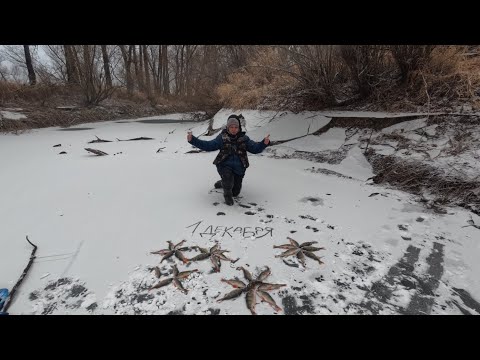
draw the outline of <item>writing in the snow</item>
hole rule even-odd
[[[198,230],[197,234],[201,236],[208,236],[212,237],[217,234],[223,237],[227,235],[231,237],[236,234],[240,234],[244,237],[250,237],[261,238],[269,234],[272,238],[273,234],[273,228],[267,227],[250,227],[220,226],[216,226],[210,225],[205,228],[200,226],[203,221],[202,220],[191,225],[187,226],[187,228],[193,227],[192,235]]]

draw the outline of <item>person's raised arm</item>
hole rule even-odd
[[[270,143],[269,134],[262,140],[264,141],[256,142],[247,137],[246,143],[247,147],[247,151],[254,154],[261,153],[268,145]]]
[[[222,135],[220,134],[214,139],[209,141],[201,140],[196,137],[192,135],[191,131],[189,131],[187,135],[187,141],[194,146],[202,150],[207,151],[212,151],[219,150],[223,144]]]

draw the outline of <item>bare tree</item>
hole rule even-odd
[[[29,45],[23,45],[25,54],[25,60],[28,73],[29,82],[32,86],[36,84],[36,77],[32,62],[32,58],[30,52]]]
[[[386,57],[385,55],[388,49],[384,46],[376,45],[343,45],[340,47],[342,57],[347,67],[349,68],[351,76],[356,84],[357,84],[360,97],[363,98],[371,94],[374,88],[379,85],[382,81],[386,79],[385,75],[389,71],[386,67]]]
[[[306,95],[318,100],[327,105],[334,105],[338,104],[335,93],[335,86],[337,77],[341,70],[341,64],[338,57],[337,45],[305,45],[293,46],[291,45],[279,47],[287,56],[284,61],[284,71],[292,76],[299,82],[301,91]]]
[[[139,45],[139,75],[138,73],[139,79],[139,84],[140,82],[143,86],[143,91],[146,93],[148,93],[145,82],[144,65],[144,60],[143,49],[144,51],[143,45]]]
[[[137,56],[137,47],[136,45],[132,45],[133,49],[133,60],[135,75],[137,86],[139,91],[144,91],[144,87],[143,76],[142,72],[140,68],[140,64],[142,57],[141,55]]]
[[[168,66],[169,62],[168,55],[168,45],[147,45],[148,59],[144,60],[144,64],[147,61],[147,65],[149,69],[151,75],[150,82],[150,87],[154,86],[153,87],[156,93],[165,95],[169,95],[169,70]]]
[[[5,46],[4,47],[4,52],[6,59],[10,61],[13,65],[10,74],[12,77],[18,81],[22,81],[18,78],[20,77],[24,78],[24,76],[21,76],[23,71],[27,69],[27,77],[30,85],[34,85],[36,82],[36,77],[33,64],[33,58],[36,51],[36,47],[33,47],[33,53],[28,45],[19,46],[13,45]]]
[[[65,59],[65,53],[63,45],[44,45],[43,50],[50,60],[48,70],[49,76],[59,82],[66,83],[67,81],[67,77]],[[41,75],[41,72],[38,74]]]
[[[176,45],[171,47],[172,49],[170,56],[171,64],[171,73],[173,77],[173,89],[175,96],[199,96],[213,99],[216,97],[214,89],[218,85],[227,79],[227,77],[233,70],[245,65],[248,58],[255,52],[256,46],[236,45]],[[168,90],[167,86],[170,82],[168,76],[168,61],[166,58],[157,64],[164,67],[165,71],[161,77],[165,94]],[[159,51],[159,58],[167,55],[167,51],[162,48]]]
[[[161,45],[162,50],[161,51],[161,76],[163,84],[163,94],[167,96],[170,94],[170,80],[169,71],[168,50],[168,45]]]
[[[79,84],[79,77],[78,70],[76,66],[77,63],[75,58],[73,49],[74,49],[73,45],[64,45],[64,54],[67,77],[67,80],[69,84],[74,85]]]
[[[183,59],[184,45],[176,45],[175,48],[175,66],[173,70],[174,71],[175,91],[175,95],[177,96],[181,94],[182,89],[183,67]]]
[[[149,58],[146,45],[142,45],[143,51],[144,64],[145,80],[145,89],[148,97],[151,101],[153,100],[151,87],[150,82]]]
[[[85,98],[86,105],[97,105],[102,101],[111,96],[115,88],[107,86],[104,70],[96,45],[84,45],[78,48],[73,48],[79,74],[80,85],[83,91]]]
[[[4,65],[0,65],[0,77],[1,77],[3,81],[7,81],[6,74],[7,74],[7,70],[5,66]]]
[[[196,52],[198,45],[179,45],[175,47],[175,66],[173,70],[175,77],[175,94],[179,96],[191,96],[193,93],[193,78],[194,74],[192,71],[195,65],[193,63]]]
[[[194,55],[189,63],[189,78],[190,94],[194,93],[196,95],[210,99],[214,98],[214,90],[217,85],[226,79],[226,71],[224,71],[225,59],[222,59],[222,48],[224,48],[224,53],[227,54],[226,47],[222,45],[205,45],[203,46],[198,46]]]
[[[149,73],[151,76],[151,86],[153,92],[159,94],[161,91],[159,85],[160,78],[159,71],[159,45],[147,45],[148,61],[148,65]]]
[[[102,54],[104,70],[105,72],[106,85],[109,87],[112,87],[112,80],[110,68],[110,62],[109,57],[107,51],[107,46],[105,45],[101,45]]]
[[[121,85],[125,86],[125,74],[124,63],[122,55],[119,46],[107,46],[107,53],[109,58],[110,72],[112,79],[112,86]]]
[[[85,89],[86,99],[87,104],[92,104],[95,100],[94,101],[95,93],[95,87],[93,78],[94,70],[94,58],[95,54],[91,55],[91,49],[89,45],[83,45],[83,64],[78,64],[81,71],[81,79],[80,77],[82,87]],[[93,47],[93,52],[95,52],[96,46]]]
[[[431,53],[436,46],[432,45],[392,45],[390,47],[394,58],[400,70],[400,82],[404,83],[407,81],[409,73],[418,69],[420,66],[428,61]]]
[[[127,93],[130,95],[134,94],[133,93],[133,83],[131,69],[133,46],[134,45],[129,45],[128,52],[127,50],[125,46],[126,45],[119,45],[122,55],[124,61],[124,65],[126,82]]]
[[[8,70],[6,66],[4,65],[2,65],[2,63],[4,59],[2,54],[0,52],[0,77],[1,77],[3,81],[7,81],[7,77]]]
[[[252,54],[252,50],[253,50],[252,46],[242,45],[225,45],[225,50],[228,55],[230,65],[234,68],[239,68],[245,66],[247,62],[248,57]]]
[[[188,98],[193,95],[195,90],[193,85],[195,81],[194,77],[195,75],[193,70],[195,66],[194,61],[195,63],[195,55],[199,45],[187,45],[186,49],[186,53],[185,76],[185,92]]]

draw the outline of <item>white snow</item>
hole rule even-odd
[[[413,116],[432,115],[444,114],[440,112],[431,113],[417,112],[413,113],[397,112],[388,112],[356,111],[318,111],[318,113],[328,117],[344,117],[367,118],[376,118],[380,119],[385,118],[393,118]]]
[[[337,150],[344,144],[345,140],[345,129],[339,128],[332,128],[327,131],[319,136],[309,135],[303,138],[298,139],[281,144],[284,146],[290,147],[298,151],[310,151]]]
[[[410,275],[426,280],[430,262],[435,254],[444,270],[437,290],[441,296],[431,313],[460,314],[460,310],[452,305],[451,298],[462,304],[452,289],[465,289],[476,301],[480,301],[480,248],[478,228],[465,226],[471,215],[476,224],[480,218],[461,208],[448,208],[448,214],[438,214],[424,208],[410,194],[364,182],[374,174],[358,143],[352,142],[343,160],[339,164],[318,163],[306,160],[273,158],[266,152],[257,155],[249,154],[250,166],[246,174],[240,199],[232,208],[224,204],[222,192],[212,188],[219,177],[212,162],[218,152],[185,154],[193,147],[185,141],[188,129],[198,136],[206,131],[209,122],[154,124],[112,121],[80,125],[91,130],[64,131],[54,128],[32,130],[21,135],[5,134],[0,135],[0,210],[0,287],[12,288],[28,262],[32,248],[25,240],[26,235],[38,246],[37,257],[9,309],[10,314],[165,314],[176,311],[188,314],[249,314],[244,297],[216,302],[234,288],[220,279],[245,279],[237,267],[243,266],[255,276],[268,265],[272,274],[264,281],[287,286],[268,292],[279,306],[289,313],[344,314],[357,313],[360,305],[372,300],[371,286],[376,282],[387,283],[389,272],[414,247],[421,254]],[[345,142],[345,129],[333,128],[319,136],[309,135],[330,122],[325,112],[296,114],[225,109],[215,116],[214,128],[220,128],[231,112],[245,115],[247,134],[257,142],[270,132],[272,140],[285,140],[305,136],[268,149],[312,152],[338,150]],[[228,257],[238,261],[233,264],[222,260],[221,273],[213,273],[210,259],[186,265],[174,257],[160,263],[161,256],[150,252],[168,248],[168,239],[176,244],[185,238],[185,246],[212,247],[217,241]],[[274,257],[284,251],[272,246],[289,243],[287,236],[302,242],[318,241],[314,246],[326,248],[315,253],[325,263],[321,265],[306,257],[306,269],[293,257]],[[398,313],[398,307],[406,308],[417,291],[397,282],[391,289],[392,298],[378,313]],[[199,269],[181,282],[189,293],[183,294],[173,284],[149,291],[149,287],[170,276],[174,262],[180,271]],[[257,299],[257,314],[275,314],[274,308]],[[354,179],[313,171],[312,167],[331,170]],[[110,155],[96,156],[87,152],[86,147],[102,150]],[[148,141],[118,141],[142,136],[155,138]],[[114,142],[88,144],[96,136]],[[190,258],[198,254],[196,250],[185,250],[184,255]],[[186,119],[184,114],[170,115],[165,119]],[[160,266],[161,279],[155,277],[153,266]],[[433,247],[442,245],[441,256]],[[305,294],[311,303],[301,299]]]
[[[424,127],[426,127],[426,118],[421,118],[423,119],[417,119],[409,121],[399,123],[386,128],[382,129],[382,132],[388,134],[398,132],[406,132],[415,130]]]
[[[13,120],[18,120],[22,119],[27,118],[27,116],[23,114],[17,112],[11,111],[0,111],[0,120],[3,116],[4,119]]]

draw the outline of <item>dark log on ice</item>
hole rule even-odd
[[[30,259],[27,265],[19,279],[12,289],[4,304],[3,309],[0,309],[0,311],[7,312],[8,308],[10,305],[11,301],[12,301],[17,289],[20,285],[27,274],[35,258],[35,254],[37,249],[37,246],[30,242],[27,234],[26,239],[33,247],[34,247],[31,254]]]
[[[95,149],[90,148],[86,148],[84,149],[99,156],[108,155],[108,154],[102,151]]]
[[[95,135],[97,139],[95,140],[93,140],[87,143],[96,143],[107,142],[111,142],[113,141],[101,139],[97,136]]]
[[[154,138],[144,137],[137,137],[139,138],[135,138],[124,140],[122,140],[117,138],[117,141],[129,141],[144,140],[154,140]]]

